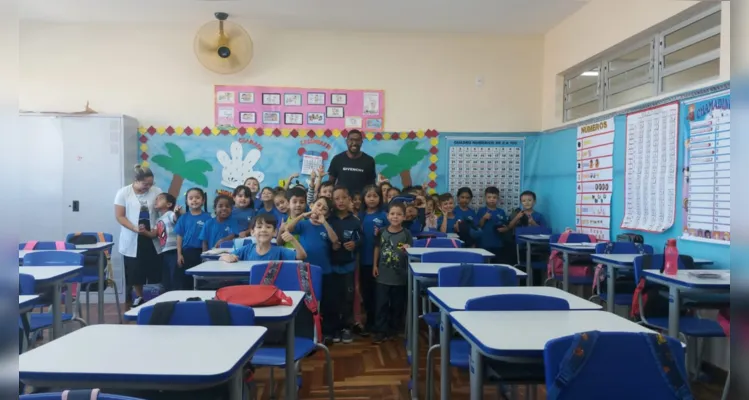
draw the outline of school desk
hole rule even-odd
[[[61,301],[61,288],[64,283],[64,281],[80,273],[83,267],[79,266],[35,266],[19,267],[19,273],[33,276],[35,280],[35,290],[39,293],[46,288],[51,287],[53,293],[51,306],[53,318],[52,336],[54,340],[62,335],[62,326],[60,305]]]
[[[98,280],[97,301],[98,311],[97,316],[99,325],[100,324],[104,323],[104,299],[105,279],[105,275],[107,264],[107,259],[106,252],[111,250],[114,244],[113,242],[99,242],[92,244],[84,244],[76,245],[76,251],[82,250],[86,254],[94,254],[98,256],[97,267],[98,265]]]
[[[554,250],[561,252],[563,256],[563,288],[565,291],[569,291],[569,255],[589,255],[595,253],[596,243],[551,243],[550,247]]]
[[[449,318],[455,329],[471,344],[470,363],[470,400],[483,399],[484,357],[505,360],[509,357],[527,358],[538,358],[542,364],[544,347],[549,340],[592,330],[607,332],[655,333],[654,331],[611,313],[592,311],[458,311],[449,313]],[[450,376],[447,370],[443,369],[441,377]]]
[[[19,250],[19,264],[20,266],[23,261],[23,257],[27,254],[38,252],[60,251],[64,251],[78,253],[85,253],[86,250],[72,249],[61,250],[57,250],[51,249],[53,250]]]
[[[531,259],[532,255],[532,246],[541,246],[548,247],[551,235],[545,234],[530,234],[526,235],[518,235],[518,242],[516,245],[518,257],[519,257],[519,249],[520,243],[526,243],[526,270],[528,274],[526,281],[527,286],[533,286],[534,279],[533,276],[534,271],[533,271]]]
[[[448,313],[464,310],[467,300],[486,296],[504,294],[527,294],[548,296],[560,298],[567,300],[571,310],[600,310],[601,306],[557,288],[545,286],[537,287],[433,287],[428,289],[428,295],[431,301],[435,303],[440,310],[441,320],[440,343],[440,376],[441,400],[450,399],[449,361],[450,347],[450,341],[452,334],[451,321]],[[418,359],[418,345],[413,345],[413,359]],[[412,325],[413,332],[418,332],[418,322]],[[412,381],[417,381],[418,375],[412,375]],[[418,343],[414,340],[414,344]]]
[[[248,279],[252,266],[259,264],[266,265],[272,261],[240,261],[232,263],[216,260],[209,260],[202,263],[185,271],[185,274],[193,276],[194,282],[194,288],[197,289],[197,284],[198,280],[207,280],[218,281],[227,280]],[[283,262],[300,262],[302,261],[285,261]]]
[[[424,254],[436,252],[458,252],[473,253],[478,254],[486,258],[490,258],[494,257],[494,254],[484,249],[478,248],[437,248],[429,247],[431,248],[419,247],[410,247],[406,249],[409,256],[415,258],[421,258]]]
[[[607,268],[607,311],[614,312],[615,286],[615,282],[617,270],[622,269],[632,269],[634,265],[634,259],[641,254],[593,254],[591,257],[593,261],[605,265]],[[694,266],[703,266],[712,264],[712,261],[703,259],[694,259]]]
[[[40,297],[37,295],[19,295],[19,313],[22,314],[32,310],[36,306],[36,302]]]
[[[31,350],[19,356],[19,378],[24,384],[43,387],[132,389],[149,390],[172,390],[185,391],[202,389],[228,382],[230,386],[230,400],[239,400],[244,398],[243,368],[250,360],[261,344],[267,328],[257,326],[171,326],[100,324],[85,327],[63,337]],[[114,344],[103,348],[102,342]]]

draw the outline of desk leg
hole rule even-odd
[[[406,303],[407,301],[406,320],[406,337],[408,345],[406,346],[407,356],[411,356],[411,346],[410,344],[412,340],[411,336],[412,316],[412,290],[412,286],[413,276],[409,268],[407,279],[407,296]]]
[[[106,258],[104,251],[100,251],[98,259],[98,323],[103,325],[104,321],[104,297]]]
[[[297,398],[297,389],[296,385],[297,379],[294,357],[295,347],[294,343],[295,341],[295,317],[293,317],[287,325],[286,345],[285,370],[286,375],[285,382],[285,399],[289,400],[293,400]]]
[[[71,314],[75,313],[74,312],[73,298],[75,294],[73,290],[73,283],[62,283],[61,289],[63,286],[66,290],[64,313]],[[64,330],[63,334],[67,334],[72,332],[72,328],[69,324]],[[80,294],[82,288],[82,284],[76,284]],[[76,299],[76,301],[80,301],[80,299]],[[80,318],[84,317],[81,314]]]
[[[244,400],[244,386],[242,372],[242,368],[240,367],[239,371],[236,372],[231,378],[229,382],[229,398],[232,400]]]
[[[680,294],[679,289],[675,286],[669,286],[669,310],[668,331],[668,335],[674,338],[678,338],[679,328],[680,300]]]
[[[60,308],[62,299],[61,298],[61,283],[57,282],[53,285],[52,311],[53,317],[53,323],[52,336],[54,340],[60,337],[62,333],[62,329],[61,312]],[[70,293],[67,293],[67,297],[70,297]]]
[[[470,367],[470,400],[479,400],[483,399],[483,385],[484,369],[482,357],[475,346],[472,346],[471,348],[469,369]]]
[[[440,396],[441,400],[449,400],[451,395],[450,362],[450,342],[452,334],[451,323],[448,312],[440,309],[441,324],[440,325]]]
[[[526,242],[526,274],[527,272],[526,282],[527,286],[533,286],[534,279],[531,258],[532,251],[530,242]]]
[[[418,377],[419,355],[419,349],[418,345],[419,335],[418,312],[416,308],[419,303],[419,284],[417,280],[412,277],[411,280],[412,284],[411,301],[411,339],[409,343],[411,348],[411,395],[412,399],[418,399],[418,386],[419,382]]]
[[[612,264],[607,264],[607,293],[607,311],[613,313],[615,309],[614,298],[615,300],[615,289],[616,271]]]
[[[567,292],[569,292],[569,275],[568,271],[569,267],[569,256],[567,252],[563,252],[563,290]]]
[[[193,282],[194,286],[193,288],[194,290],[198,290],[198,280],[197,276],[193,276]]]

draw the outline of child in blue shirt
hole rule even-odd
[[[442,214],[437,221],[437,225],[440,232],[447,233],[457,233],[458,231],[457,219],[455,212],[455,203],[452,194],[448,193],[444,193],[439,196],[439,203]]]
[[[179,268],[183,271],[198,265],[202,262],[201,257],[203,250],[200,235],[206,222],[210,220],[211,216],[207,212],[206,194],[201,188],[191,188],[185,193],[186,200],[187,212],[179,218],[173,230],[177,236],[177,261]],[[188,290],[193,288],[193,280],[192,276],[181,273],[181,280],[175,278],[174,286],[179,286],[182,290]]]
[[[499,189],[493,186],[486,187],[484,195],[485,206],[480,209],[477,214],[478,220],[478,225],[481,230],[480,247],[497,255],[493,261],[500,263],[505,262],[500,255],[504,246],[503,241],[504,233],[509,232],[509,227],[507,226],[509,222],[503,209],[497,207],[499,196]]]
[[[286,190],[277,190],[274,194],[274,213],[279,224],[278,231],[282,225],[285,224],[288,218],[289,206],[289,201],[286,196]]]
[[[276,214],[276,209],[274,203],[274,190],[270,187],[264,187],[260,193],[260,201],[258,202],[257,211],[256,215],[267,213]]]
[[[285,242],[293,244],[294,250],[280,246],[272,245],[271,241],[276,235],[276,230],[277,222],[275,218],[272,214],[261,214],[254,219],[252,225],[252,236],[255,240],[254,242],[235,250],[229,254],[223,254],[220,258],[221,261],[231,262],[244,261],[273,261],[277,260],[282,261],[301,260],[305,259],[307,255],[304,249],[298,241],[288,232],[283,232],[282,237]]]
[[[338,238],[332,228],[328,223],[326,218],[332,205],[330,199],[323,197],[319,197],[312,205],[312,211],[300,215],[294,218],[289,219],[286,224],[286,230],[294,235],[299,235],[299,240],[306,251],[307,255],[306,261],[321,268],[324,276],[331,273],[330,255],[332,242],[338,242]]]
[[[231,214],[231,219],[233,219],[237,225],[239,238],[244,238],[250,236],[251,234],[250,222],[256,213],[253,202],[252,194],[248,186],[240,185],[233,192],[234,207]]]
[[[509,227],[513,229],[517,227],[540,226],[545,226],[546,224],[543,214],[534,210],[536,202],[536,194],[531,191],[525,191],[521,193],[520,198],[522,210],[517,210],[514,216],[509,223]]]
[[[218,195],[214,201],[214,212],[216,216],[205,223],[200,235],[203,251],[213,248],[219,248],[221,243],[233,240],[238,232],[237,222],[230,217],[233,204],[232,199],[226,195]]]
[[[362,239],[360,257],[360,265],[359,282],[360,292],[366,314],[366,322],[364,326],[364,332],[370,332],[374,329],[376,300],[375,297],[375,280],[372,273],[376,240],[378,233],[388,225],[387,214],[382,207],[382,196],[379,189],[376,185],[368,185],[363,190],[363,209],[359,215],[362,226]]]

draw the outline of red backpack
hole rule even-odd
[[[233,286],[229,286],[218,289],[215,296],[216,300],[220,300],[232,304],[236,304],[251,307],[287,306],[291,306],[293,303],[291,298],[274,285],[237,285]]]
[[[563,277],[563,267],[564,261],[562,252],[557,250],[552,250],[548,261],[547,270],[548,278],[557,277]],[[593,271],[592,267],[587,265],[574,265],[570,262],[568,269],[568,276],[573,277],[580,277],[591,276]],[[568,230],[561,234],[557,242],[561,244],[566,243],[569,236],[572,232]],[[590,243],[596,243],[597,241],[594,235],[588,235]]]

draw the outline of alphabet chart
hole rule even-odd
[[[576,232],[594,235],[599,240],[610,241],[611,202],[613,190],[613,158],[615,130],[613,118],[578,127],[577,133],[576,164]]]
[[[470,187],[474,196],[470,207],[477,208],[484,206],[484,191],[489,186],[496,186],[500,192],[498,206],[508,213],[520,206],[519,196],[521,192],[522,178],[522,164],[524,143],[524,139],[506,138],[487,139],[479,138],[447,138],[449,150],[449,169],[448,182],[449,192],[455,195],[460,187]]]
[[[682,239],[730,245],[730,91],[724,91],[717,93],[684,101],[683,123],[685,158],[683,172],[683,220]]]
[[[663,232],[673,226],[675,220],[679,102],[675,102],[632,113],[627,115],[626,154],[625,165],[625,209],[621,228],[654,232]]]

